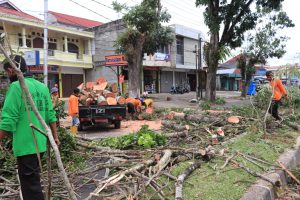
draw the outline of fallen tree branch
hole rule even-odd
[[[255,177],[261,178],[261,179],[266,181],[270,183],[274,186],[276,186],[276,185],[272,180],[265,176],[253,171],[234,160],[230,160],[230,162],[231,162],[238,167],[239,167]]]
[[[196,169],[199,168],[201,163],[197,161],[196,161],[188,167],[183,173],[178,176],[177,181],[175,184],[176,189],[175,192],[175,200],[183,200],[182,190],[183,186],[183,183],[188,176]]]
[[[93,199],[91,198],[94,196],[98,196],[101,191],[108,186],[113,185],[120,181],[121,180],[128,174],[138,170],[146,166],[148,166],[154,163],[155,162],[153,158],[142,163],[136,165],[126,170],[120,172],[104,181],[100,182],[97,188],[91,193],[90,194],[86,199],[87,200]]]
[[[174,138],[183,137],[187,137],[188,135],[188,130],[185,130],[181,132],[167,133],[164,135],[168,138]]]
[[[171,159],[172,153],[174,153],[170,150],[168,149],[164,151],[164,155],[163,156],[157,163],[153,168],[153,172],[156,173],[158,173],[167,166]]]
[[[96,151],[98,151],[98,153],[105,154],[126,154],[135,155],[139,155],[144,152],[140,150],[125,150],[111,149],[107,147],[102,147],[92,146],[86,143],[78,141],[76,141],[77,144],[82,147]]]
[[[276,162],[280,165],[280,166],[293,180],[299,185],[300,185],[300,181],[299,180],[293,173],[288,170],[284,164],[279,161]]]
[[[287,121],[283,122],[288,126],[294,129],[295,130],[300,131],[300,125]]]
[[[166,127],[166,128],[174,130],[178,132],[184,131],[185,130],[189,130],[189,126],[187,125],[181,125],[176,122],[164,120],[163,119],[161,123],[162,125],[162,126]]]
[[[228,164],[236,155],[237,154],[233,154],[233,155],[227,158],[225,162],[220,168],[221,170],[225,168]]]

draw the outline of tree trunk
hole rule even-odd
[[[218,65],[219,57],[219,33],[212,33],[210,38],[209,59],[209,63],[207,75],[206,90],[205,96],[207,101],[208,100],[212,102],[215,102],[216,96],[216,74]]]
[[[241,97],[246,97],[248,88],[247,84],[245,80],[243,80],[242,83],[242,88]]]
[[[133,45],[134,47],[133,57],[131,61],[131,62],[128,63],[128,71],[129,75],[128,86],[128,91],[129,97],[135,98],[140,97],[141,78],[142,66],[142,57],[144,41],[144,36],[142,33],[137,40],[136,44]]]

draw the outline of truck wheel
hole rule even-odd
[[[121,121],[116,121],[114,122],[115,128],[116,129],[120,129],[121,127]]]
[[[83,125],[81,124],[79,124],[78,129],[78,131],[83,131]]]

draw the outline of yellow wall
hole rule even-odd
[[[49,30],[48,37],[51,38],[56,39],[57,48],[54,52],[54,56],[49,56],[48,65],[57,65],[73,67],[92,68],[92,55],[84,55],[85,49],[85,40],[90,39],[79,35],[72,35],[51,30]],[[33,45],[33,38],[38,37],[36,33],[40,33],[40,37],[42,36],[43,30],[42,28],[32,27],[27,25],[19,24],[15,23],[5,22],[5,26],[9,39],[11,45],[14,50],[18,50],[22,52],[31,51],[34,49],[30,48],[22,48],[23,45],[19,46],[19,38],[22,39],[22,36],[17,35],[22,33],[22,27],[25,27],[26,31],[26,39],[31,39],[31,45]],[[72,53],[64,52],[63,49],[64,42],[63,38],[65,35],[70,38],[69,42],[76,44],[79,48],[79,60],[76,54]],[[41,65],[43,62],[43,49],[35,49],[40,51],[40,57]],[[31,32],[36,32],[35,37]],[[31,35],[31,38],[28,38],[28,35]],[[0,57],[1,61],[4,57]],[[0,25],[2,22],[0,18]],[[74,38],[74,42],[71,41]],[[75,41],[78,40],[78,42]]]

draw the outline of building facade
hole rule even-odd
[[[180,84],[189,83],[192,87],[190,88],[195,89],[196,81],[196,62],[195,45],[198,44],[198,35],[201,32],[179,25],[174,25],[170,27],[173,29],[174,38],[174,42],[167,46],[163,46],[157,50],[157,52],[153,55],[144,54],[143,61],[143,68],[141,77],[142,83],[141,87],[142,91],[147,91],[151,93],[170,92],[172,86],[175,86]],[[91,30],[95,32],[95,53],[93,59],[95,68],[86,70],[86,79],[89,81],[94,81],[99,77],[105,77],[110,82],[116,82],[118,77],[117,72],[117,67],[109,67],[105,66],[105,56],[114,55],[117,51],[117,47],[114,45],[117,38],[121,33],[126,31],[126,26],[122,20],[118,20],[92,28]],[[122,85],[123,93],[126,93],[127,89],[128,75],[128,68],[124,66],[119,69],[120,74],[124,76],[124,82]]]
[[[94,37],[94,33],[80,29],[59,24],[58,21],[53,20],[48,26],[48,86],[49,88],[53,87],[55,83],[59,84],[60,97],[66,97],[70,95],[75,87],[76,87],[85,80],[85,69],[89,69],[93,67],[92,58],[92,45]],[[8,36],[10,45],[14,51],[21,53],[30,58],[34,55],[36,56],[36,62],[27,66],[30,72],[35,75],[43,74],[44,55],[43,44],[44,35],[43,30],[44,26],[43,21],[23,12],[8,1],[2,1],[0,5],[0,31],[1,33],[5,31]],[[0,59],[1,61],[5,58],[1,53]]]

